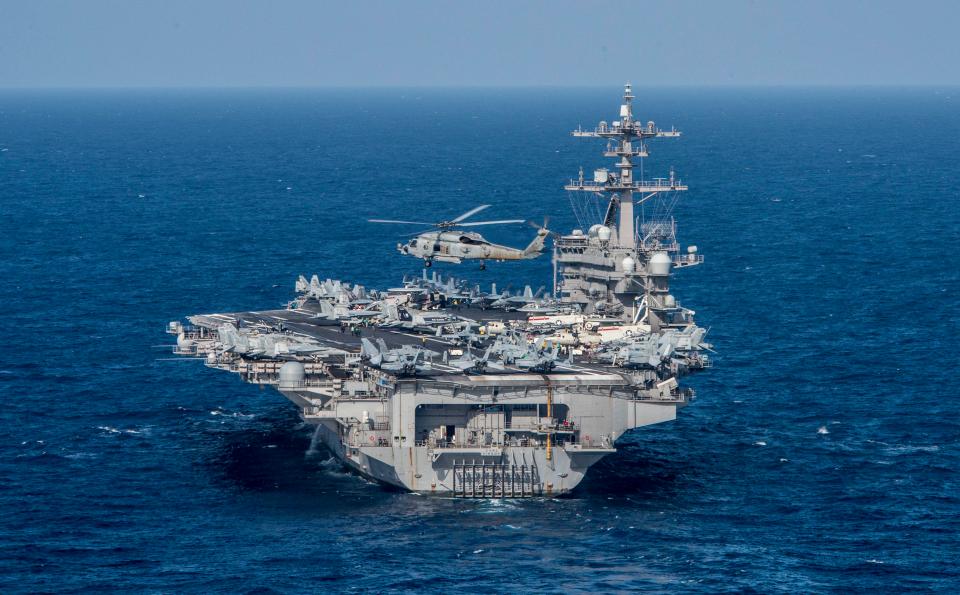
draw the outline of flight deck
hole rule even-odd
[[[372,340],[382,339],[390,349],[399,349],[406,345],[420,346],[437,352],[448,351],[462,352],[465,348],[450,339],[396,329],[372,326],[353,326],[315,317],[315,312],[307,310],[282,310],[273,310],[210,314],[190,316],[190,321],[196,326],[214,330],[224,324],[233,324],[242,329],[282,332],[312,340],[335,351],[357,354],[361,353],[361,339],[366,338]],[[625,382],[622,376],[613,369],[598,363],[575,360],[571,362],[558,362],[549,374],[605,376],[608,382]],[[520,313],[510,313],[482,310],[478,308],[463,308],[450,311],[458,315],[476,321],[525,321],[526,317]],[[463,374],[460,369],[444,364],[440,359],[430,360],[431,369],[418,374],[418,379],[429,379],[451,374]],[[523,374],[522,369],[506,364],[503,371],[488,372],[484,375]]]

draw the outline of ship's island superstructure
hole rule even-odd
[[[617,121],[573,132],[574,136],[607,138],[606,156],[616,158],[615,170],[598,169],[588,181],[582,172],[566,186],[582,228],[554,239],[554,291],[547,295],[527,289],[518,295],[475,287],[436,275],[405,279],[402,287],[376,291],[338,281],[298,278],[295,298],[286,309],[191,316],[188,324],[171,322],[167,331],[178,336],[174,353],[205,358],[206,366],[236,373],[246,382],[272,386],[300,408],[303,419],[316,427],[316,436],[345,465],[367,478],[423,494],[489,498],[562,495],[575,488],[593,463],[616,451],[617,441],[632,429],[672,420],[694,393],[677,382],[682,375],[710,366],[703,330],[668,291],[671,271],[703,262],[694,246],[681,253],[669,207],[686,187],[673,176],[649,180],[641,173],[648,139],[680,135],[634,119],[631,86],[627,85]]]

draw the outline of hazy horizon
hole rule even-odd
[[[498,84],[476,85],[461,84],[409,85],[356,85],[231,85],[209,86],[200,85],[168,86],[147,85],[59,86],[55,85],[35,86],[0,86],[0,92],[11,91],[214,91],[246,90],[255,91],[264,90],[289,91],[330,90],[472,90],[542,90],[546,89],[565,90],[609,90],[611,86],[619,88],[632,81],[612,81],[608,84],[575,85],[520,85]],[[896,90],[924,89],[943,90],[960,89],[960,83],[930,83],[826,84],[801,83],[711,84],[668,84],[639,86],[633,83],[634,93],[644,90],[696,90],[700,89],[723,90],[832,90],[848,90],[863,89]]]
[[[605,87],[630,81],[637,87],[834,87],[838,86],[929,87],[960,85],[960,38],[952,29],[960,19],[960,4],[936,0],[906,3],[891,0],[799,3],[738,0],[723,3],[673,2],[526,2],[444,3],[428,0],[399,3],[376,1],[345,4],[292,0],[279,4],[260,1],[112,0],[23,2],[0,0],[0,88],[236,88]]]

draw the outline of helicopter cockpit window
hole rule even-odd
[[[412,248],[416,248],[417,246],[417,239],[412,239],[410,242],[410,247]]]

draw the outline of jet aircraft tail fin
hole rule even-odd
[[[366,338],[361,338],[361,357],[368,358],[373,358],[380,353],[370,340]]]

